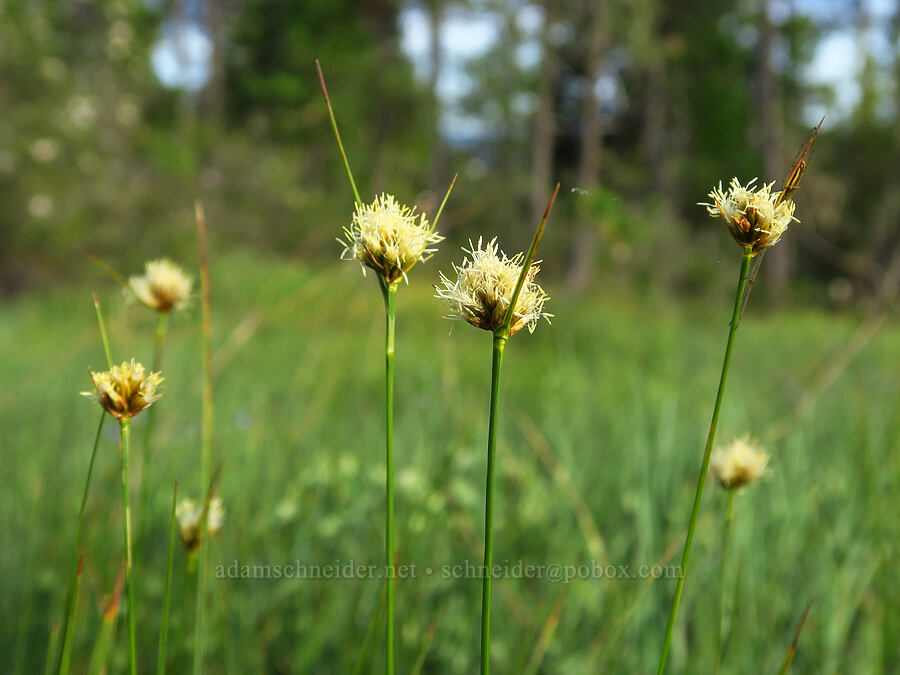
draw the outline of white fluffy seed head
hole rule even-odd
[[[754,188],[756,177],[743,186],[737,178],[733,178],[727,190],[723,188],[721,183],[709,193],[710,203],[701,203],[712,217],[721,217],[735,240],[742,246],[750,246],[754,254],[777,243],[792,221],[798,221],[794,216],[795,205],[793,201],[781,198],[781,192],[772,190],[774,183],[765,184],[758,188]]]
[[[769,457],[746,438],[737,440],[726,446],[717,448],[710,459],[710,469],[717,480],[722,487],[729,490],[735,490],[756,481],[765,473]]]
[[[470,249],[462,249],[470,255],[459,265],[454,265],[456,279],[450,279],[441,272],[440,285],[436,287],[436,297],[445,301],[450,311],[450,318],[461,319],[479,328],[494,332],[500,327],[504,319],[523,266],[524,256],[520,253],[510,258],[499,249],[496,238],[484,244],[480,237],[476,246],[470,242]],[[553,315],[543,312],[544,302],[550,298],[540,286],[533,281],[540,268],[535,262],[530,268],[517,300],[510,328],[511,335],[526,327],[532,333],[540,318],[550,319]]]
[[[425,214],[417,214],[415,207],[409,207],[398,202],[391,194],[382,194],[370,204],[357,205],[350,227],[344,227],[344,239],[337,240],[345,247],[340,258],[347,260],[356,260],[362,265],[364,274],[366,267],[373,269],[390,283],[403,279],[417,262],[426,261],[437,249],[433,246],[444,239],[426,219]]]
[[[190,299],[192,287],[192,278],[179,266],[170,260],[166,258],[145,262],[145,274],[141,276],[136,275],[129,278],[128,285],[134,296],[149,307],[161,313],[165,313],[185,307]]]

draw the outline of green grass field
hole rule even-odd
[[[900,325],[889,322],[855,355],[846,346],[862,318],[803,309],[768,315],[751,304],[738,338],[718,436],[720,443],[750,433],[772,454],[770,476],[738,497],[729,582],[730,604],[723,673],[777,673],[805,605],[814,600],[794,661],[794,673],[886,673],[900,670],[900,522],[896,513],[900,480]],[[549,283],[554,324],[514,336],[505,356],[493,556],[498,564],[630,566],[678,564],[721,361],[733,288],[722,288],[720,300],[649,302],[617,294],[568,301]],[[237,255],[213,261],[215,457],[223,462],[220,489],[227,511],[226,526],[212,543],[214,565],[380,564],[383,553],[383,310],[376,282],[348,264],[315,271],[269,259]],[[9,673],[42,673],[51,627],[61,616],[74,525],[100,408],[77,395],[91,386],[86,369],[105,367],[89,291],[98,291],[107,315],[114,359],[151,360],[154,317],[99,276],[95,285],[43,293],[0,305],[0,422],[5,484],[0,500],[4,544],[0,553],[0,670]],[[416,575],[397,585],[397,672],[471,674],[477,665],[481,580],[452,578],[444,566],[480,563],[491,335],[447,320],[429,291],[438,267],[428,262],[399,295],[396,375],[397,547],[401,563],[416,564]],[[495,582],[492,656],[497,673],[645,673],[655,671],[675,579],[500,579]],[[380,581],[368,579],[211,579],[208,673],[369,673],[381,668]],[[136,556],[139,658],[142,672],[154,673],[172,485],[177,476],[181,495],[200,497],[200,309],[173,316],[163,366],[167,391],[156,407],[157,428],[143,538]],[[84,523],[85,568],[71,672],[84,672],[100,621],[103,596],[112,591],[122,558],[119,456],[115,424],[106,424]],[[712,669],[723,492],[709,482],[669,663],[671,673],[704,673]],[[180,547],[175,562],[170,672],[187,672],[191,658],[194,576]],[[124,614],[120,612],[110,673],[126,670]],[[135,486],[146,418],[134,422]]]

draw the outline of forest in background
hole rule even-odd
[[[894,303],[900,271],[900,3],[848,1],[812,3],[766,0],[655,0],[469,1],[315,0],[106,0],[7,0],[0,5],[0,254],[0,286],[6,294],[94,273],[76,250],[82,247],[131,271],[149,256],[194,257],[190,207],[197,196],[207,205],[217,251],[240,245],[315,264],[336,258],[335,234],[349,217],[351,202],[319,89],[314,60],[323,64],[354,171],[365,195],[387,190],[432,211],[454,172],[461,176],[441,224],[453,250],[476,233],[493,233],[522,249],[555,180],[564,188],[543,254],[546,269],[575,292],[601,283],[702,293],[733,245],[696,204],[720,178],[782,180],[819,114],[828,113],[809,172],[797,199],[801,221],[766,260],[762,298],[773,303],[790,296],[829,305],[886,308]],[[815,54],[835,32],[851,29],[858,54],[853,108],[830,115],[840,92],[808,77]],[[163,86],[151,58],[162,43],[180,60],[198,32],[209,47],[206,74],[196,87]],[[474,57],[445,28],[462,17],[494,26],[494,39]],[[450,103],[441,91],[462,81],[465,90]],[[410,55],[403,40],[425,45],[424,53]]]

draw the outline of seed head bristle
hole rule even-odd
[[[435,296],[447,303],[450,313],[448,318],[461,319],[479,328],[494,332],[502,325],[522,269],[524,256],[520,253],[510,258],[498,248],[496,237],[485,244],[480,237],[476,246],[470,242],[470,249],[462,249],[471,256],[465,259],[461,265],[454,265],[457,279],[451,279],[441,273]],[[543,312],[544,303],[550,297],[533,281],[540,268],[536,261],[529,269],[515,307],[509,333],[513,334],[526,327],[532,333],[540,318],[550,319],[553,315]]]

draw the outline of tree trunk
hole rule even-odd
[[[209,120],[216,125],[223,125],[225,116],[225,70],[224,47],[224,21],[223,0],[204,0],[204,5],[207,27],[210,33],[212,49],[209,74],[206,90],[206,95]]]
[[[553,170],[555,128],[555,89],[557,73],[556,55],[550,42],[550,32],[553,18],[551,1],[545,0],[543,4],[543,20],[541,28],[542,59],[538,94],[539,103],[535,119],[535,135],[533,149],[531,199],[534,216],[539,218],[549,199]]]
[[[607,50],[606,0],[598,0],[590,4],[590,20],[586,63],[587,89],[582,107],[581,136],[581,150],[577,180],[579,188],[591,192],[596,188],[599,182],[599,170],[602,158],[602,123],[596,89]],[[567,279],[568,288],[575,292],[583,290],[588,286],[592,278],[598,240],[596,224],[592,220],[592,215],[583,207],[576,212],[577,227],[573,240],[573,247]]]
[[[668,162],[666,140],[666,82],[664,40],[661,31],[659,14],[661,10],[658,3],[653,2],[650,7],[650,38],[647,42],[653,47],[649,50],[646,77],[646,93],[644,97],[644,123],[642,136],[644,155],[648,170],[649,187],[651,194],[668,201],[670,190],[668,179]]]
[[[430,54],[429,88],[431,100],[431,151],[430,174],[430,189],[434,191],[436,196],[442,194],[443,187],[446,182],[446,153],[443,143],[441,128],[441,104],[439,92],[439,87],[442,64],[442,56],[441,37],[445,14],[442,0],[432,0],[429,4]]]
[[[759,32],[757,80],[757,100],[759,115],[759,129],[758,134],[760,153],[763,159],[763,172],[762,181],[781,180],[787,175],[787,167],[782,166],[779,148],[779,96],[776,79],[772,63],[773,45],[776,35],[776,28],[772,23],[770,15],[770,0],[759,0]],[[775,299],[782,297],[789,275],[794,252],[793,238],[786,237],[767,254],[765,266],[769,296]]]

